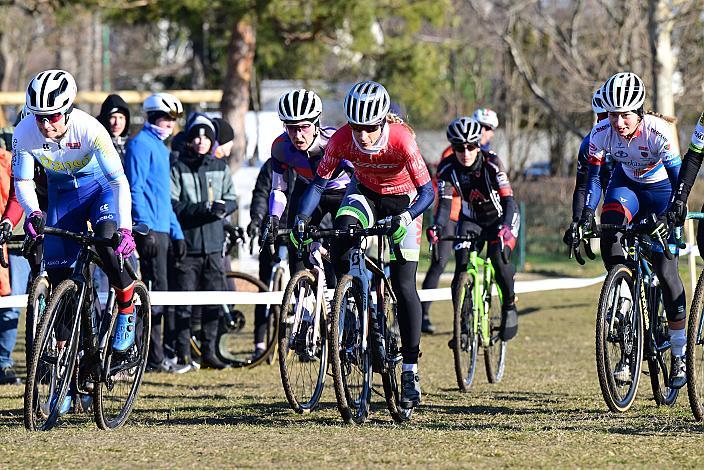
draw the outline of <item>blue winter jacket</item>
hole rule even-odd
[[[143,128],[136,136],[127,142],[125,157],[125,172],[130,185],[132,200],[132,214],[134,223],[144,223],[152,230],[156,232],[169,233],[172,239],[183,239],[184,235],[172,207],[170,193],[170,151],[157,135],[147,128]]]

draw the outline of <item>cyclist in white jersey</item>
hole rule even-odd
[[[117,249],[96,246],[111,284],[115,289],[119,312],[113,346],[116,351],[126,351],[134,342],[133,281],[127,272],[120,269],[119,256],[126,258],[134,251],[134,241],[131,229],[131,197],[120,159],[105,128],[93,116],[72,107],[77,90],[74,78],[68,72],[61,70],[49,70],[36,74],[27,87],[26,106],[36,119],[24,119],[18,126],[13,137],[13,169],[17,198],[26,213],[25,232],[34,239],[42,236],[45,225],[77,232],[85,231],[89,220],[96,235],[109,238],[118,230],[122,239]],[[74,241],[46,235],[44,254],[47,271],[54,285],[70,274],[70,267],[76,260],[79,247]],[[35,160],[46,170],[48,186],[48,210],[46,215],[40,210],[33,182]]]
[[[602,100],[609,117],[597,123],[591,132],[589,148],[589,179],[587,197],[580,224],[584,233],[592,230],[595,210],[601,196],[599,173],[606,152],[611,154],[615,164],[606,192],[601,219],[604,224],[622,224],[644,219],[654,213],[659,221],[652,226],[653,234],[668,240],[669,231],[665,214],[672,192],[677,183],[681,160],[669,123],[660,117],[644,113],[645,87],[642,81],[636,74],[625,72],[614,74],[602,87]],[[684,289],[678,270],[678,257],[668,260],[659,246],[653,245],[652,263],[662,287],[664,307],[667,315],[671,341],[673,362],[670,375],[670,387],[681,388],[686,382],[685,362],[684,358],[686,341],[685,330],[686,301]],[[607,268],[624,261],[623,250],[619,241],[620,235],[613,231],[604,231],[601,238],[602,258]],[[619,381],[630,380],[630,370],[627,363],[618,365],[614,375]]]

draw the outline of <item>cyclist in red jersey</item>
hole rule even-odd
[[[416,277],[422,229],[422,214],[433,202],[434,192],[428,171],[415,140],[415,133],[395,115],[389,114],[390,99],[385,87],[371,80],[355,84],[347,95],[344,106],[348,124],[340,128],[329,141],[323,158],[317,169],[317,176],[304,195],[300,204],[296,223],[307,224],[325,186],[342,159],[350,161],[354,167],[354,174],[334,223],[334,227],[342,229],[354,224],[370,227],[378,220],[391,216],[392,222],[389,234],[404,256],[406,262],[401,262],[392,255],[390,264],[392,286],[397,297],[403,361],[401,406],[409,410],[421,402],[420,380],[417,366],[421,331],[421,306],[416,287]],[[348,261],[349,240],[335,239],[331,248],[337,276],[349,271]]]

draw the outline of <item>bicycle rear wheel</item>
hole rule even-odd
[[[384,393],[388,409],[394,421],[398,423],[403,423],[409,420],[412,415],[413,409],[405,409],[400,406],[401,390],[401,386],[400,379],[402,371],[402,357],[400,349],[400,334],[398,330],[397,315],[397,307],[396,303],[392,301],[391,296],[387,293],[384,297],[384,302],[382,308],[382,317],[380,323],[382,337],[385,342],[386,367],[382,374],[382,381]]]
[[[29,370],[32,358],[34,342],[39,324],[46,309],[49,300],[50,292],[50,287],[47,275],[40,275],[35,278],[30,287],[27,307],[25,317],[25,354],[27,371]]]
[[[643,355],[643,329],[642,316],[637,304],[636,290],[632,272],[627,266],[620,264],[611,269],[602,287],[596,319],[596,365],[602,394],[609,409],[614,412],[623,412],[628,410],[635,399],[640,379]]]
[[[339,411],[344,421],[351,424],[362,424],[368,416],[371,394],[371,385],[372,371],[370,353],[370,349],[362,350],[362,343],[364,332],[362,328],[362,315],[368,314],[362,310],[362,292],[358,280],[347,274],[342,277],[337,285],[331,310],[330,331],[330,359],[336,397]]]
[[[505,364],[507,343],[499,338],[502,312],[501,303],[498,296],[493,296],[492,293],[496,284],[493,280],[488,289],[483,292],[485,313],[488,316],[489,344],[483,344],[484,359],[487,378],[490,383],[497,383],[502,380],[505,370]]]
[[[78,304],[78,285],[72,280],[64,280],[57,287],[51,296],[45,312],[38,327],[34,350],[28,371],[24,397],[24,423],[27,430],[49,430],[55,425],[60,415],[59,412],[68,392],[77,358],[80,328],[80,318]]]
[[[102,359],[104,378],[94,386],[94,417],[98,428],[106,430],[120,428],[127,420],[133,408],[141,385],[149,349],[151,322],[151,306],[148,290],[142,281],[136,281],[134,288],[135,330],[135,342],[133,346],[124,352],[113,351],[112,346],[116,321],[117,311],[112,312],[110,330]]]
[[[696,420],[700,421],[704,420],[704,317],[703,313],[704,305],[704,270],[699,277],[691,307],[688,323],[687,332],[687,352],[686,356],[687,368],[687,378],[688,384],[687,388],[690,405],[693,414]]]
[[[253,349],[255,305],[248,305],[237,308],[233,305],[227,305],[229,321],[221,322],[216,352],[219,359],[235,368],[244,367],[252,368],[261,364],[273,353],[277,343],[278,321],[278,307],[271,310],[270,315],[272,325],[266,335],[266,347],[263,353],[253,358],[254,347]],[[227,278],[235,281],[235,292],[268,292],[267,286],[256,277],[240,272],[227,272]]]
[[[292,409],[298,413],[308,412],[316,407],[323,392],[326,372],[328,355],[325,302],[320,308],[316,324],[312,324],[316,305],[317,282],[315,276],[306,269],[293,275],[286,288],[280,310],[283,314],[279,328],[278,358],[282,383],[287,399]]]
[[[645,337],[654,339],[654,344],[648,345],[647,358],[649,374],[654,398],[657,405],[673,406],[677,399],[679,390],[669,387],[669,375],[672,357],[672,349],[668,346],[665,350],[658,347],[664,347],[669,341],[669,332],[667,320],[663,305],[661,288],[656,286],[648,289],[648,307],[650,312],[657,312],[657,321],[650,325],[652,332],[646,330]]]
[[[478,343],[474,321],[474,314],[472,303],[474,277],[465,272],[460,275],[452,294],[454,314],[453,321],[453,336],[451,342],[457,383],[460,391],[465,392],[470,389],[475,375]]]

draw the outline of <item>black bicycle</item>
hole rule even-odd
[[[401,389],[400,379],[402,364],[400,337],[397,324],[397,300],[384,269],[384,247],[390,222],[389,218],[369,229],[353,225],[346,229],[332,230],[328,234],[335,237],[345,237],[351,240],[350,271],[338,280],[331,308],[329,333],[330,359],[338,410],[346,423],[362,424],[368,416],[371,400],[373,371],[382,376],[383,393],[388,409],[394,421],[401,423],[410,419],[413,410],[400,407]],[[364,238],[378,236],[376,263],[364,254],[363,244]],[[389,243],[397,260],[403,262],[403,256],[397,245]]]
[[[24,426],[30,430],[49,430],[57,423],[69,391],[92,395],[94,417],[99,429],[113,429],[122,426],[126,421],[134,405],[141,384],[148,351],[151,322],[151,305],[147,288],[137,277],[129,263],[122,264],[135,281],[134,292],[136,340],[133,346],[124,352],[112,350],[117,311],[114,290],[109,291],[105,311],[101,311],[100,305],[90,272],[91,264],[101,267],[101,261],[92,246],[107,246],[116,247],[120,240],[118,235],[109,239],[47,227],[43,233],[75,240],[81,247],[72,275],[53,288],[46,310],[39,323],[25,387],[24,404]],[[134,231],[144,231],[136,227]]]
[[[647,359],[652,391],[657,405],[674,405],[680,390],[669,387],[669,375],[672,357],[667,318],[664,310],[660,282],[653,270],[650,258],[655,247],[660,246],[668,260],[673,257],[666,240],[649,235],[654,220],[650,219],[638,223],[625,225],[603,224],[596,227],[595,232],[582,237],[587,255],[592,259],[596,258],[589,248],[589,239],[599,237],[604,230],[612,230],[622,233],[621,243],[627,256],[624,263],[615,265],[609,270],[601,291],[596,321],[596,364],[602,394],[609,409],[615,412],[626,412],[635,400],[640,379],[643,359]],[[583,260],[579,252],[579,238],[572,249],[578,260]]]

